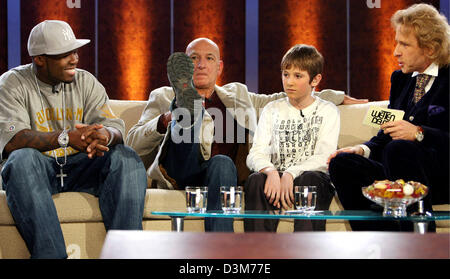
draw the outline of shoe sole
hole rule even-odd
[[[180,52],[176,52],[171,55],[168,60],[167,65],[167,72],[169,81],[174,91],[176,98],[176,103],[177,107],[186,108],[192,113],[194,106],[194,101],[201,98],[197,91],[194,87],[192,78],[194,70],[194,66],[191,58],[184,53]]]

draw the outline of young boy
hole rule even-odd
[[[247,165],[254,172],[247,180],[245,187],[245,210],[273,210],[281,208],[287,209],[293,206],[294,200],[293,186],[312,185],[317,186],[317,203],[316,210],[327,210],[334,195],[334,189],[331,184],[327,169],[327,158],[336,150],[340,126],[339,112],[335,105],[312,95],[313,89],[321,82],[323,65],[323,57],[313,46],[303,45],[294,45],[283,57],[281,65],[283,87],[288,97],[270,103],[263,109],[254,138],[254,142],[247,158]],[[276,231],[279,219],[244,219],[244,231]],[[325,221],[294,220],[294,231],[325,230]]]

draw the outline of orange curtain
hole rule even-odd
[[[327,0],[304,0],[300,1],[290,0],[265,0],[260,3],[259,26],[259,93],[269,94],[275,92],[279,92],[283,90],[281,79],[280,64],[283,56],[294,44],[304,44],[313,45],[324,56],[325,64],[323,78],[317,89],[324,88],[346,89],[346,63],[345,54],[346,50],[345,37],[346,26],[345,17],[345,1]]]
[[[313,45],[324,55],[325,63],[323,78],[317,89],[329,88],[343,90],[357,98],[367,98],[371,100],[385,100],[389,98],[390,76],[393,71],[398,68],[396,60],[393,56],[395,33],[390,24],[390,18],[396,10],[406,8],[412,4],[422,2],[418,0],[406,0],[388,1],[380,0],[381,6],[377,8],[368,7],[367,1],[359,0],[348,1],[340,0],[267,0],[260,1],[259,22],[259,92],[267,94],[282,91],[280,64],[283,55],[292,45],[300,43]],[[439,0],[426,1],[439,8]],[[349,24],[347,34],[347,20]]]
[[[112,0],[108,1],[99,1],[99,50],[98,57],[99,69],[98,78],[105,86],[110,98],[129,100],[147,100],[151,90],[167,84],[167,77],[165,69],[165,65],[170,52],[170,2],[155,0]]]
[[[245,83],[245,0],[173,0],[173,42],[171,42],[171,1],[153,0],[118,0],[98,1],[98,27],[95,26],[95,1],[80,0],[81,8],[69,8],[66,1],[42,0],[21,0],[21,55],[23,64],[30,62],[26,47],[30,29],[44,19],[58,19],[67,21],[72,27],[77,37],[90,39],[91,43],[80,49],[80,67],[94,73],[98,64],[98,78],[105,87],[111,99],[147,100],[151,90],[168,84],[166,69],[166,62],[172,47],[174,51],[184,51],[188,43],[197,37],[207,37],[215,41],[220,47],[225,68],[217,84],[222,84],[234,81]],[[414,0],[380,1],[382,7],[369,9],[365,0],[265,0],[259,2],[259,71],[259,93],[274,93],[282,90],[280,64],[283,54],[294,44],[301,43],[314,45],[325,57],[324,77],[318,89],[331,88],[350,92],[353,97],[374,100],[388,99],[391,72],[399,67],[393,55],[395,34],[390,25],[390,18],[395,11],[422,1]],[[439,7],[439,0],[428,0],[427,2]],[[351,31],[347,34],[347,19]],[[94,45],[97,34],[98,46]],[[350,57],[347,56],[349,46]],[[350,39],[347,45],[347,35]]]

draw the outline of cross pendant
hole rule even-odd
[[[57,174],[56,177],[59,177],[61,181],[61,186],[63,189],[64,185],[64,177],[68,177],[66,176],[68,175],[63,173],[63,169],[61,166],[60,170],[60,174]]]

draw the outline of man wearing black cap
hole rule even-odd
[[[99,204],[106,229],[138,230],[142,229],[142,219],[147,181],[145,168],[141,160],[132,149],[123,145],[124,122],[113,114],[108,104],[109,99],[104,88],[95,77],[86,71],[76,68],[78,61],[77,49],[91,41],[76,39],[71,27],[64,21],[46,20],[35,26],[31,31],[28,42],[28,51],[33,63],[13,68],[0,77],[0,160],[6,161],[1,173],[8,204],[17,227],[29,250],[32,258],[66,258],[67,254],[63,237],[52,195],[57,193],[70,191],[91,193],[99,198]]]

